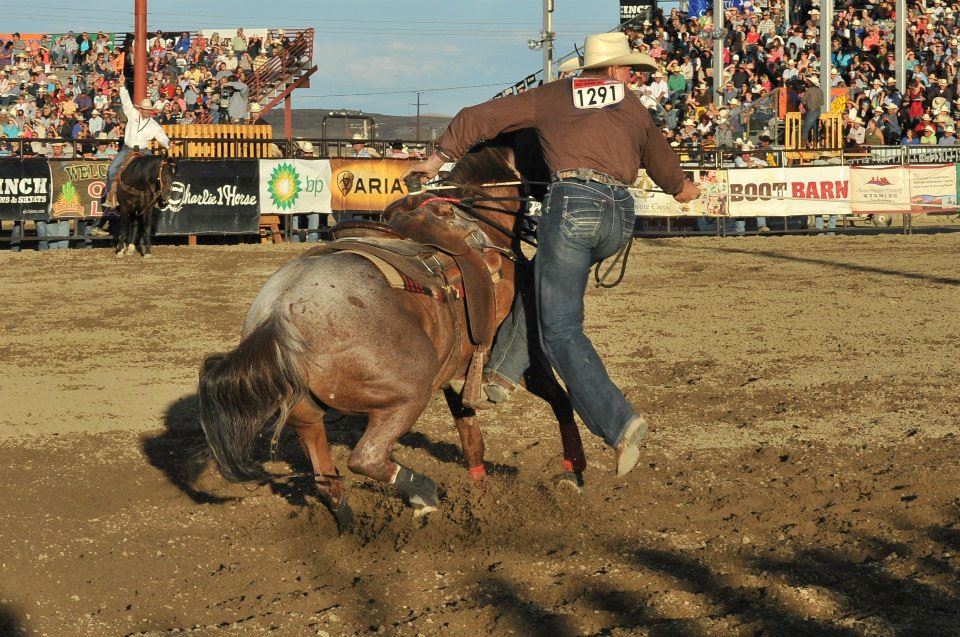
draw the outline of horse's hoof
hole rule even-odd
[[[397,488],[406,496],[410,505],[416,508],[429,507],[436,507],[440,504],[435,482],[428,477],[401,466],[394,483]]]
[[[338,535],[342,536],[353,531],[355,524],[354,513],[345,498],[338,507],[332,510],[337,526]]]
[[[119,258],[120,258],[124,257],[126,253],[125,252],[122,248],[121,250],[117,252],[115,256]]]
[[[571,471],[567,471],[562,473],[557,477],[556,482],[558,488],[572,489],[578,494],[582,494],[585,483],[582,473],[576,473]]]
[[[136,253],[136,246],[132,245],[131,245],[126,248],[126,251],[127,255],[132,255]]]
[[[152,254],[150,253],[148,253],[143,255],[143,258],[152,258]]]
[[[413,517],[416,519],[427,516],[429,514],[436,511],[438,507],[430,506],[420,506],[414,508]]]

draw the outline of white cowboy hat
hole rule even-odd
[[[742,144],[740,148],[741,152],[748,152],[754,150],[754,146],[751,142],[747,141]]]
[[[657,69],[657,62],[647,54],[631,51],[627,36],[620,32],[595,34],[587,36],[584,46],[584,60],[581,69],[596,69],[614,66],[633,66],[645,71],[653,71]]]
[[[149,98],[145,98],[139,103],[139,108],[143,110],[149,110],[151,111],[156,110],[154,105]]]
[[[311,141],[301,141],[296,143],[302,152],[309,154],[314,152],[315,148]]]
[[[695,122],[691,119],[687,119],[683,121],[683,126],[696,126]]]
[[[805,80],[809,83],[813,85],[820,86],[819,81],[816,77],[811,75],[811,76],[806,77]]]
[[[575,56],[567,60],[566,60],[558,65],[557,70],[558,73],[570,72],[579,69],[582,62],[578,56]]]
[[[253,102],[252,104],[251,102],[249,109],[251,113],[259,113],[262,111],[262,107],[259,103],[255,102]]]
[[[361,141],[365,139],[365,138],[361,133],[357,133],[352,136],[352,140],[357,140]]]

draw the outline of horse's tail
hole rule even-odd
[[[272,477],[253,457],[253,447],[260,433],[271,424],[274,428],[272,440],[277,440],[292,407],[308,393],[300,362],[301,355],[306,351],[306,344],[284,309],[278,309],[243,339],[237,348],[231,352],[208,355],[203,362],[199,380],[199,397],[201,424],[220,471],[230,481],[264,481]]]

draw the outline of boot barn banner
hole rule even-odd
[[[57,219],[99,217],[103,214],[100,202],[106,183],[109,161],[88,161],[66,161],[50,162],[50,171],[52,175],[52,193],[49,217]]]
[[[845,215],[851,213],[850,196],[850,169],[846,166],[818,166],[816,167],[736,169],[728,170],[730,215],[738,217],[764,216],[768,217],[825,214]]]

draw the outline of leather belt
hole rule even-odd
[[[611,186],[625,187],[626,185],[621,181],[605,173],[591,169],[568,169],[556,172],[551,177],[552,182],[568,179],[576,179],[586,181],[592,181]]]

